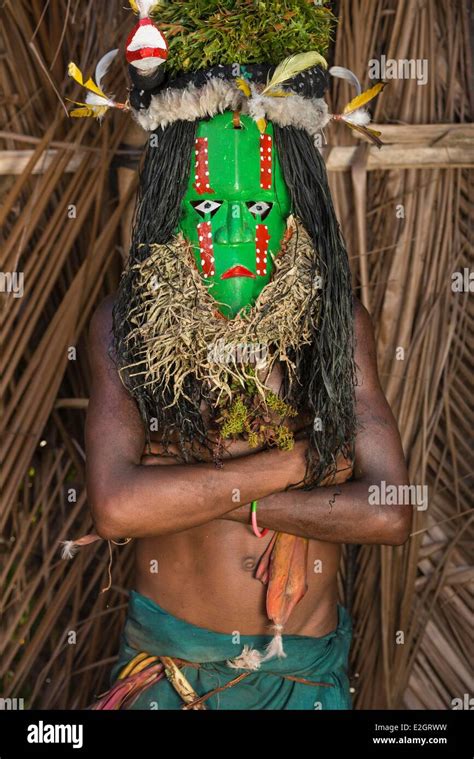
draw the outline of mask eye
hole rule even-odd
[[[199,213],[203,218],[207,215],[214,216],[222,205],[224,203],[221,201],[217,201],[206,200],[202,201],[194,201],[190,203],[198,214]]]
[[[258,217],[263,220],[268,216],[274,204],[262,201],[251,201],[246,204],[250,212],[253,216]]]

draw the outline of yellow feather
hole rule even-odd
[[[65,100],[71,103],[79,106],[83,106],[89,108],[91,107],[88,104],[81,101],[77,101],[71,100],[72,99],[66,97]]]
[[[378,95],[385,87],[385,83],[379,83],[357,96],[346,105],[343,111],[344,115],[351,113],[356,110],[364,106]]]
[[[293,93],[282,90],[274,90],[270,93],[267,94],[269,94],[273,97],[278,97],[282,98],[291,97]]]
[[[68,66],[68,72],[69,76],[82,86],[98,95],[107,99],[107,97],[104,93],[91,78],[84,82],[83,75],[80,69],[71,61]]]
[[[244,79],[240,77],[236,79],[236,84],[238,88],[238,89],[242,91],[246,97],[250,97],[251,95],[251,91],[250,87],[245,79]]]
[[[93,92],[98,95],[107,99],[107,97],[104,93],[95,83],[92,79],[93,78],[89,78],[84,84],[83,86],[87,89]]]
[[[82,73],[75,63],[70,62],[68,66],[68,75],[72,78],[82,86],[83,86],[83,77]]]
[[[380,137],[382,134],[382,132],[378,130],[375,130],[366,126],[365,128],[369,134],[374,135],[372,136]]]
[[[267,124],[267,123],[266,119],[262,118],[261,118],[256,121],[258,127],[261,134],[264,134],[266,130]]]
[[[104,116],[110,108],[111,106],[107,105],[103,106],[95,105],[91,105],[70,100],[66,98],[69,101],[81,107],[73,110],[68,114],[72,117],[76,118],[91,117],[100,118]]]
[[[69,115],[74,118],[81,118],[92,117],[96,115],[89,106],[83,106],[85,107],[78,108],[71,111]]]
[[[130,5],[132,9],[135,13],[140,14],[140,9],[136,0],[129,0]],[[152,3],[148,11],[149,13],[153,11],[156,7],[162,4],[162,0],[156,0],[156,3]],[[147,9],[147,7],[145,4],[145,9]]]
[[[293,55],[287,58],[278,65],[274,73],[272,78],[263,91],[263,95],[267,94],[272,95],[270,91],[279,85],[293,78],[298,74],[310,68],[320,65],[327,69],[327,62],[320,54],[314,51]]]
[[[365,126],[355,125],[343,120],[343,124],[344,123],[352,130],[356,132],[365,136],[379,148],[381,148],[383,145],[382,141],[380,140],[381,132],[367,127]]]

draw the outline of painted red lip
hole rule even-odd
[[[255,279],[256,275],[248,270],[247,268],[241,265],[236,265],[227,271],[221,276],[221,280],[224,280],[232,278],[241,277],[245,277]]]

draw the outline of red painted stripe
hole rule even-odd
[[[260,138],[260,185],[262,189],[271,189],[273,181],[273,141],[271,135],[263,134]]]
[[[270,236],[267,226],[262,224],[256,225],[256,265],[257,275],[262,276],[266,276],[268,269],[267,265],[268,263],[268,251]]]
[[[130,63],[137,60],[155,57],[165,60],[167,59],[169,49],[167,40],[150,18],[144,18],[133,28],[128,37],[126,43],[126,60]],[[134,51],[129,51],[128,49],[139,29],[145,26],[150,26],[154,27],[159,36],[166,48],[161,48],[153,46],[139,49]]]
[[[212,276],[215,274],[213,244],[211,222],[204,222],[198,225],[199,242],[200,248],[201,264],[203,273],[205,277]]]
[[[137,60],[152,58],[157,58],[163,60],[167,60],[167,51],[160,48],[143,48],[134,52],[127,52],[126,57],[127,61],[131,63]]]
[[[201,137],[196,139],[195,148],[195,177],[194,188],[198,194],[214,194],[214,190],[211,188],[210,181],[208,157],[208,139]]]

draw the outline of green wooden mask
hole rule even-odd
[[[188,189],[184,199],[180,229],[193,247],[198,268],[208,285],[211,294],[219,304],[218,309],[228,318],[233,318],[244,308],[251,306],[270,279],[274,270],[273,256],[278,254],[284,237],[291,208],[291,198],[283,177],[274,141],[272,124],[268,124],[263,136],[251,117],[240,116],[240,128],[235,127],[233,113],[227,112],[199,124]]]

